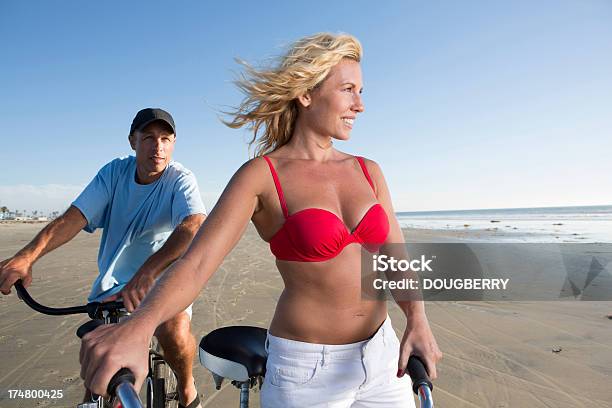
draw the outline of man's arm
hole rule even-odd
[[[254,213],[261,210],[260,196],[267,189],[273,188],[272,181],[263,175],[269,175],[269,168],[263,159],[258,158],[247,162],[232,178],[184,255],[171,265],[168,271],[164,273],[140,306],[129,318],[115,325],[104,325],[84,336],[80,352],[81,374],[87,388],[100,395],[106,394],[107,386],[112,376],[122,367],[130,368],[136,376],[136,389],[140,389],[145,379],[148,354],[148,345],[157,327],[183,310],[192,303],[226,256],[238,242]]]
[[[130,281],[123,289],[120,294],[128,312],[132,312],[142,301],[154,284],[156,279],[177,259],[186,251],[198,230],[206,217],[204,214],[194,214],[184,218],[181,223],[177,226],[162,247],[155,253],[149,257]],[[108,299],[115,298],[119,296],[114,296]]]
[[[21,279],[26,288],[30,285],[32,278],[32,265],[45,254],[55,249],[69,241],[77,235],[79,231],[87,225],[87,220],[79,210],[74,206],[70,206],[68,210],[62,215],[51,222],[40,231],[31,242],[19,251],[12,257],[0,262],[0,292],[5,295],[12,293],[10,289],[17,280]]]

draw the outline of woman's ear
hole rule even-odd
[[[298,102],[300,103],[302,107],[306,108],[309,107],[312,102],[312,98],[311,91],[307,91],[307,92],[297,97]]]

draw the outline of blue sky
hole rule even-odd
[[[471,1],[301,2],[150,2],[5,1],[0,2],[0,37],[3,41],[0,69],[0,118],[2,125],[2,165],[0,173],[0,204],[10,208],[49,210],[65,208],[104,163],[130,152],[126,134],[136,110],[152,105],[168,109],[176,118],[178,139],[174,157],[196,173],[206,204],[210,207],[235,170],[247,159],[248,132],[228,129],[217,120],[219,111],[238,104],[241,97],[231,82],[239,68],[235,56],[257,64],[283,52],[283,46],[302,36],[321,31],[348,32],[360,38],[365,50],[363,62],[365,112],[356,122],[350,141],[335,145],[342,150],[375,159],[384,169],[397,211],[612,204],[611,176],[612,172],[612,3],[608,1]]]

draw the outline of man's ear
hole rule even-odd
[[[135,150],[135,137],[133,133],[128,136],[128,138],[129,142],[132,149],[133,150]]]
[[[297,97],[298,102],[300,103],[302,107],[306,108],[309,107],[312,102],[312,98],[311,91],[308,91],[303,94]]]

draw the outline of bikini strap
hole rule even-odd
[[[266,156],[262,156],[267,162],[271,172],[277,192],[284,217],[287,218],[288,214],[287,206],[285,201],[283,192],[278,176],[274,167],[270,159]]]
[[[366,167],[363,157],[357,156],[356,157],[357,159],[363,172],[373,191],[376,193],[374,186],[369,173]]]

